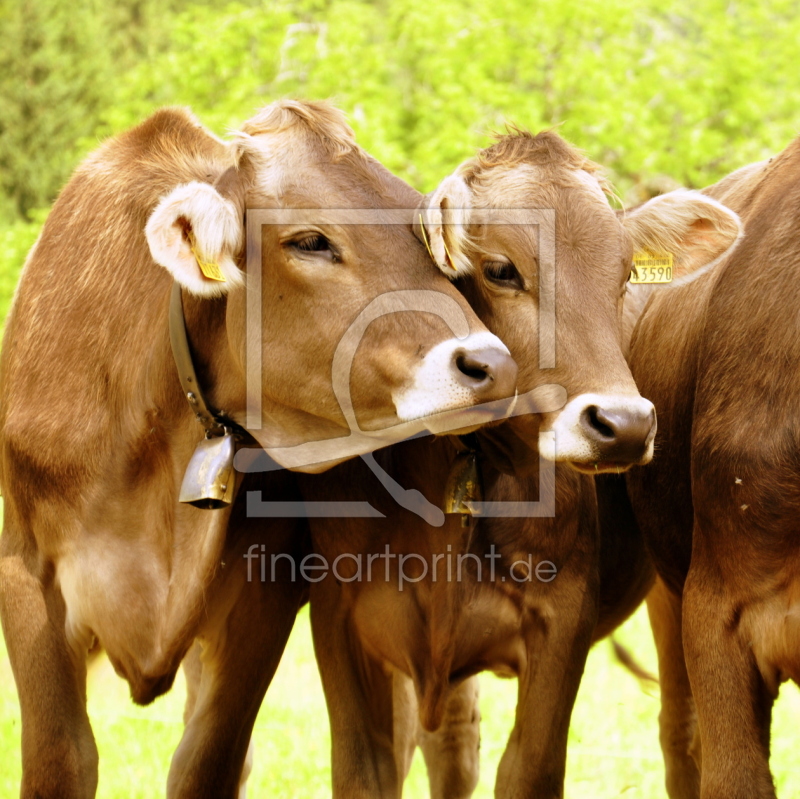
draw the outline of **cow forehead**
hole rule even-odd
[[[251,202],[261,198],[289,207],[355,207],[386,206],[386,200],[394,199],[399,190],[394,180],[388,179],[386,171],[360,148],[355,145],[347,150],[334,150],[305,130],[291,129],[250,137],[244,148],[240,145],[240,150],[251,166]]]
[[[572,250],[578,252],[589,249],[584,255],[599,258],[624,256],[630,246],[623,227],[607,200],[599,179],[584,169],[524,164],[487,170],[472,186],[474,203],[477,208],[496,209],[498,216],[498,222],[502,222],[504,209],[528,208],[554,211],[556,241],[560,255]],[[507,241],[520,237],[509,237],[504,225],[487,225],[483,237],[484,246],[491,247],[492,240],[500,238]]]
[[[596,176],[583,169],[577,169],[562,165],[517,164],[512,166],[499,166],[484,171],[479,178],[471,182],[476,207],[508,207],[515,208],[534,207],[539,208],[550,207],[557,208],[569,201],[574,202],[583,199],[611,212],[600,181]],[[550,203],[546,207],[543,202]]]
[[[599,180],[596,176],[583,169],[577,169],[572,173],[577,182],[581,184],[599,200],[605,205],[607,205],[606,197]]]

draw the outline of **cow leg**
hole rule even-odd
[[[199,641],[195,641],[182,664],[187,688],[187,694],[183,717],[184,725],[188,725],[193,715],[200,692],[203,668],[202,659],[202,647]],[[254,759],[254,745],[251,737],[239,781],[238,799],[246,799],[247,789],[247,781],[252,770]]]
[[[702,750],[701,799],[775,799],[776,795],[769,767],[769,741],[773,696],[765,684],[747,640],[731,623],[735,613],[716,575],[710,570],[700,570],[693,561],[686,580],[683,596],[683,640],[687,670],[696,704]]]
[[[695,742],[699,743],[695,707],[684,657],[681,622],[681,601],[659,578],[647,598],[647,607],[658,655],[661,699],[661,711],[659,716],[660,740],[665,766],[666,789],[670,799],[697,799],[700,795],[700,771],[694,755]],[[699,757],[699,745],[695,756]]]
[[[419,708],[412,680],[396,670],[393,674],[393,706],[395,755],[399,782],[405,782],[417,744],[423,752],[428,774],[431,799],[468,799],[476,789],[479,773],[479,729],[480,717],[478,705],[478,676],[471,677],[454,689],[448,698],[441,726],[433,733],[425,731],[419,722]]]
[[[172,760],[168,782],[168,795],[171,799],[236,798],[244,795],[244,783],[249,773],[248,756],[252,764],[251,733],[263,698],[276,670],[304,595],[303,583],[290,580],[262,583],[257,579],[248,582],[242,572],[247,570],[242,558],[227,556],[231,574],[218,589],[208,607],[213,614],[201,631],[200,644],[195,643],[184,665],[188,687],[184,734]]]
[[[202,674],[202,659],[201,661],[202,648],[199,641],[195,641],[183,661],[182,666],[186,682],[186,687],[187,693],[183,716],[184,725],[188,724],[194,712],[200,690]]]
[[[188,725],[195,709],[200,691],[202,676],[202,648],[199,641],[195,641],[182,664],[187,688],[187,694],[183,717],[184,725]],[[239,784],[238,799],[245,799],[247,791],[247,781],[252,770],[254,759],[254,750],[253,741],[251,736]]]
[[[7,522],[0,544],[0,613],[9,656],[19,696],[22,720],[22,781],[20,794],[22,798],[90,799],[96,792],[98,776],[98,755],[86,708],[86,648],[68,640],[66,632],[66,608],[60,592],[54,585],[52,573],[38,577],[18,553],[11,551],[13,532],[9,531]]]
[[[402,785],[408,776],[417,745],[421,727],[419,723],[419,708],[412,680],[406,675],[398,671],[392,671],[392,692],[393,740],[398,781]]]
[[[200,690],[202,675],[202,647],[198,640],[193,645],[182,664],[187,686],[187,694],[183,717],[184,725],[188,725],[194,712]],[[254,748],[253,741],[251,736],[239,782],[238,799],[246,799],[247,789],[247,781],[252,771],[254,760]]]
[[[587,589],[587,582],[577,576],[559,575],[548,587],[547,604],[548,616],[528,608],[524,632],[526,644],[527,662],[520,673],[515,724],[498,769],[495,790],[496,799],[559,799],[563,796],[568,730],[572,711],[597,620],[597,593]]]
[[[333,799],[389,799],[400,796],[402,786],[395,752],[392,675],[364,651],[347,615],[347,607],[334,580],[326,579],[311,588],[311,618],[315,649],[328,709],[332,743]]]
[[[428,772],[431,799],[468,799],[477,787],[479,772],[480,722],[479,701],[479,683],[476,675],[459,684],[451,693],[448,698],[442,723],[439,729],[432,733],[420,728],[419,744],[424,756]]]

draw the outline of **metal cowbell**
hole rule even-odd
[[[476,515],[473,503],[482,501],[483,494],[478,465],[478,453],[473,450],[469,450],[458,453],[449,473],[445,489],[444,507],[443,509],[446,514]]]
[[[179,501],[203,509],[219,509],[229,506],[233,502],[235,476],[233,462],[235,451],[235,436],[226,430],[225,434],[204,439],[198,444],[185,472],[180,492]]]

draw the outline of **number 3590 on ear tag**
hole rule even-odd
[[[630,278],[631,284],[655,284],[670,283],[673,278],[673,253],[665,253],[637,252],[633,258],[633,267]]]

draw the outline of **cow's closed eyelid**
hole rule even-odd
[[[506,260],[486,260],[483,265],[484,274],[489,281],[496,285],[519,290],[524,290],[525,286],[521,276],[513,263]]]
[[[337,249],[333,246],[328,238],[321,233],[315,232],[307,232],[293,237],[284,243],[284,246],[289,247],[302,257],[322,256],[334,263],[340,263],[341,259]]]

